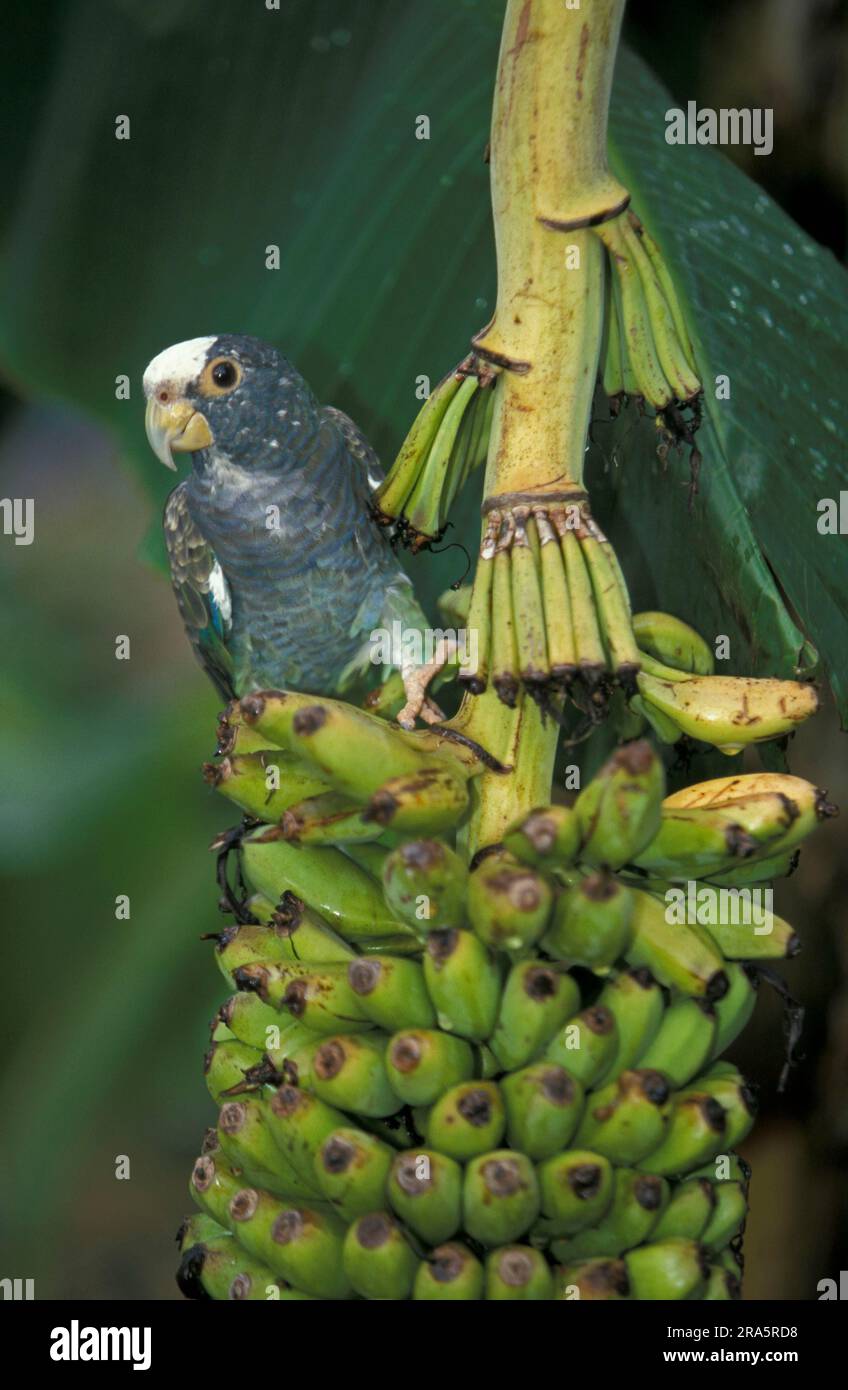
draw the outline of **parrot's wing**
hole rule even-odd
[[[165,506],[163,523],[173,588],[188,637],[197,658],[225,700],[235,697],[232,660],[226,644],[231,627],[231,598],[226,579],[214,552],[195,525],[188,510],[185,482],[170,493]]]
[[[336,425],[343,435],[350,455],[358,461],[367,480],[370,493],[376,491],[385,476],[375,450],[352,419],[342,411],[332,406],[325,406],[322,413]]]

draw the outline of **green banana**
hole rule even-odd
[[[491,655],[491,632],[492,628],[491,609],[493,570],[493,552],[485,554],[481,550],[478,556],[469,612],[465,626],[469,632],[476,632],[478,637],[478,654],[476,664],[472,663],[460,667],[457,678],[459,684],[473,694],[482,694],[487,688]],[[427,1276],[421,1275],[425,1282]]]
[[[735,1153],[723,1152],[715,1155],[700,1168],[689,1174],[690,1177],[703,1177],[713,1184],[724,1181],[731,1181],[738,1182],[747,1188],[750,1178],[750,1166]]]
[[[427,766],[459,767],[457,760],[431,756],[404,733],[377,716],[337,700],[323,699],[286,692],[267,693],[245,696],[241,702],[242,716],[255,728],[268,734],[329,780],[334,790],[345,792],[357,802],[367,801],[388,780],[418,772]]]
[[[215,1103],[222,1103],[227,1097],[228,1092],[251,1088],[276,1079],[276,1071],[269,1059],[260,1051],[236,1039],[220,1039],[212,1042],[204,1057],[204,1074],[207,1087]]]
[[[361,1009],[372,1023],[391,1033],[405,1027],[417,1027],[428,1028],[436,1023],[436,1015],[428,994],[423,969],[418,962],[387,955],[370,955],[350,962],[347,968],[348,983],[358,999]]]
[[[669,1096],[669,1084],[660,1072],[648,1070],[624,1070],[616,1079],[594,1092],[588,1100],[574,1141],[577,1145],[610,1158],[615,1164],[628,1166],[637,1163],[659,1146],[668,1125],[668,1112],[665,1104]]]
[[[581,834],[580,859],[596,867],[618,869],[631,860],[650,843],[659,830],[665,785],[663,764],[646,740],[639,740],[619,748],[578,796],[574,808]]]
[[[282,1291],[272,1271],[260,1261],[255,1259],[242,1249],[231,1234],[218,1228],[218,1234],[208,1234],[204,1238],[195,1233],[196,1222],[209,1219],[201,1216],[189,1219],[184,1225],[180,1240],[182,1258],[177,1275],[177,1285],[186,1298],[228,1301],[257,1301],[280,1297]],[[309,1295],[297,1295],[305,1299]]]
[[[426,1139],[431,1148],[463,1163],[496,1148],[502,1140],[506,1127],[506,1110],[498,1085],[491,1081],[465,1081],[445,1091],[433,1105],[428,1114],[426,1124]]]
[[[600,358],[602,365],[602,384],[604,392],[610,399],[611,414],[616,415],[620,408],[620,397],[624,395],[624,379],[622,359],[627,347],[622,343],[617,313],[609,275],[606,280],[605,293],[604,328]]]
[[[662,1178],[625,1167],[615,1169],[612,1202],[606,1213],[596,1226],[587,1228],[571,1237],[553,1242],[551,1252],[555,1258],[565,1264],[589,1258],[617,1256],[647,1240],[656,1231],[658,1221],[669,1199],[668,1183]]]
[[[682,738],[682,731],[676,723],[638,694],[634,694],[628,702],[628,712],[635,719],[639,719],[647,723],[653,731],[660,743],[667,745],[674,745]]]
[[[624,1261],[620,1259],[594,1258],[559,1267],[555,1274],[555,1298],[564,1301],[614,1301],[630,1298],[630,1287]]]
[[[569,1236],[598,1224],[611,1206],[614,1190],[613,1166],[606,1157],[593,1152],[574,1149],[555,1155],[539,1164],[538,1176],[541,1210],[545,1219],[536,1230],[540,1238],[551,1236]]]
[[[709,1274],[709,1267],[705,1251],[696,1241],[677,1238],[649,1243],[629,1252],[624,1256],[632,1297],[640,1301],[696,1299],[702,1292]]]
[[[606,666],[606,658],[594,600],[591,580],[578,538],[573,528],[561,534],[562,551],[573,625],[574,653],[578,673],[587,690],[593,690],[601,680]]]
[[[239,700],[233,700],[218,716],[216,735],[216,756],[227,757],[234,754],[240,756],[257,752],[268,752],[279,749],[285,761],[296,761],[270,738],[262,735],[247,724],[242,717]]]
[[[469,878],[466,908],[471,925],[482,942],[495,949],[519,951],[532,946],[544,932],[553,905],[553,892],[546,880],[538,873],[512,861],[507,854],[495,853],[485,857]]]
[[[615,1021],[615,1047],[608,1065],[595,1079],[600,1080],[618,1075],[621,1071],[632,1066],[638,1057],[642,1055],[658,1030],[664,1014],[664,996],[649,969],[642,967],[620,972],[610,977],[605,984],[597,1001],[600,1006],[611,1013]],[[568,1065],[563,1057],[562,1064]]]
[[[272,1056],[272,1060],[276,1062],[280,1053],[285,1052],[287,1039],[291,1038],[291,1047],[296,1048],[309,1038],[302,1024],[281,1017],[278,1011],[261,1000],[258,994],[251,992],[239,992],[230,997],[222,1006],[217,1016],[229,1029],[238,1040]]]
[[[769,909],[764,909],[747,895],[753,890],[728,889],[726,899],[715,902],[715,897],[709,900],[703,910],[698,910],[698,920],[707,936],[727,960],[751,961],[756,960],[787,959],[794,957],[801,948],[800,940],[791,925]],[[713,920],[718,913],[721,920]]]
[[[579,990],[572,977],[541,960],[529,959],[515,964],[509,972],[502,992],[497,1023],[488,1043],[502,1067],[509,1071],[514,1071],[537,1056],[579,1004]]]
[[[241,966],[234,973],[234,982],[239,990],[256,991],[263,1002],[285,1011],[315,1033],[326,1035],[367,1031],[374,1026],[362,1007],[358,994],[352,989],[348,980],[348,967],[345,963],[333,962],[313,967],[301,964],[268,962]]]
[[[576,1080],[587,1088],[611,1070],[619,1047],[618,1029],[614,1012],[603,1003],[589,1007],[567,1021],[545,1049],[545,1059],[559,1064]],[[662,1007],[662,998],[659,994],[660,1011]]]
[[[380,1118],[395,1114],[403,1103],[391,1086],[385,1064],[387,1039],[384,1034],[340,1034],[326,1039],[315,1050],[307,1049],[295,1055],[287,1065],[298,1078],[298,1084],[306,1085],[330,1105],[367,1117]]]
[[[632,616],[633,630],[638,647],[669,667],[695,675],[712,675],[714,671],[714,660],[712,651],[696,630],[681,620],[669,614],[655,611],[647,611]]]
[[[371,1300],[402,1300],[408,1298],[412,1291],[418,1265],[418,1259],[402,1229],[390,1214],[384,1211],[377,1211],[360,1217],[349,1226],[344,1239],[342,1259],[345,1273],[355,1291],[362,1297]]]
[[[552,1299],[554,1283],[551,1269],[542,1255],[532,1247],[517,1245],[507,1245],[487,1254],[485,1268],[485,1299],[492,1301],[539,1301]]]
[[[501,991],[500,966],[481,940],[472,932],[454,929],[430,933],[424,957],[424,974],[430,997],[435,1007],[440,1027],[448,1031],[473,1040],[484,1041],[493,1032],[497,1018]]]
[[[463,1217],[465,1229],[472,1238],[487,1246],[498,1246],[516,1241],[529,1229],[539,1212],[539,1186],[533,1165],[525,1155],[509,1150],[497,1150],[472,1158],[465,1170],[463,1193]]]
[[[246,923],[226,927],[216,938],[216,957],[220,970],[228,982],[232,983],[235,970],[242,966],[262,962],[285,962],[302,958],[319,963],[329,960],[341,961],[353,957],[353,951],[342,939],[328,929],[314,925],[316,919],[302,910],[291,929],[287,921],[295,915],[293,910],[286,913],[286,925],[272,925]],[[295,940],[304,942],[307,948],[301,957]],[[292,894],[287,903],[300,904]]]
[[[713,1002],[723,997],[729,987],[721,951],[711,948],[684,923],[673,923],[668,919],[666,907],[649,893],[635,890],[631,921],[632,941],[624,956],[632,967],[647,967],[660,983],[688,995],[701,996]]]
[[[718,1036],[717,1010],[724,1001],[715,1006],[702,998],[684,997],[673,999],[666,1009],[659,1027],[644,1053],[637,1058],[639,1067],[657,1070],[665,1075],[674,1087],[681,1087],[691,1080],[713,1054]]]
[[[627,887],[607,872],[603,871],[586,876],[558,895],[555,903],[551,924],[543,939],[543,948],[555,958],[602,973],[610,968],[629,946],[632,938],[631,921],[633,910],[633,895]]]
[[[319,796],[327,791],[327,778],[306,765],[294,755],[280,749],[257,751],[225,757],[218,763],[206,763],[202,769],[206,782],[252,817],[274,825],[292,807],[308,798]]]
[[[474,1052],[468,1042],[451,1034],[432,1030],[408,1029],[393,1035],[386,1052],[386,1072],[393,1091],[407,1104],[415,1106],[428,1105],[437,1099],[445,1089],[460,1082],[471,1079],[475,1070]]]
[[[649,305],[638,268],[635,249],[627,235],[628,225],[623,215],[605,222],[593,229],[603,242],[608,252],[617,294],[622,328],[621,339],[631,370],[635,376],[639,395],[658,411],[676,399],[676,386],[667,379],[661,363],[654,337],[656,312]],[[664,320],[655,325],[659,333],[666,325]]]
[[[551,865],[569,866],[577,856],[580,843],[580,825],[572,809],[559,804],[536,809],[519,819],[506,833],[503,840],[504,849],[517,860],[528,867],[541,868]]]
[[[403,515],[404,507],[424,467],[449,408],[453,404],[464,381],[456,370],[452,370],[430,391],[403,442],[400,451],[375,494],[375,504],[384,523],[394,522]]]
[[[432,1149],[423,1149],[399,1154],[394,1159],[388,1181],[388,1199],[395,1213],[414,1233],[430,1245],[440,1244],[456,1233],[462,1223],[462,1170],[459,1164],[446,1154]]]
[[[280,840],[263,840],[268,831],[260,829],[241,841],[241,857],[245,876],[256,889],[275,902],[288,890],[317,912],[346,940],[404,934],[404,924],[393,917],[387,908],[378,883],[338,849],[332,847],[296,846]]]
[[[701,1296],[702,1301],[730,1301],[739,1299],[741,1295],[741,1288],[738,1276],[716,1264],[711,1266],[706,1288]]]
[[[583,1106],[583,1087],[562,1067],[549,1062],[539,1062],[509,1074],[501,1080],[500,1089],[506,1114],[506,1133],[510,1148],[526,1153],[534,1162],[551,1157],[566,1147],[575,1133]]]
[[[468,873],[464,862],[456,852],[439,840],[424,839],[405,842],[386,857],[382,872],[382,881],[388,910],[420,935],[429,930],[440,930],[461,925],[464,919]]]
[[[311,1206],[290,1207],[263,1191],[241,1185],[241,1181],[220,1157],[207,1154],[198,1159],[192,1175],[191,1192],[200,1207],[220,1222],[226,1222],[241,1246],[296,1288],[318,1298],[342,1299],[350,1296],[351,1286],[342,1267],[341,1254],[344,1229],[335,1217],[323,1213]]]
[[[631,225],[638,236],[642,247],[647,256],[661,289],[672,318],[679,347],[690,369],[694,373],[696,369],[686,316],[680,301],[667,264],[657,244],[650,235],[647,229],[632,212],[628,210],[628,215]]]
[[[797,867],[800,851],[796,850],[762,857],[756,854],[734,867],[716,872],[711,872],[708,877],[710,883],[717,886],[736,887],[771,883],[775,878],[788,877]]]
[[[518,673],[525,686],[542,687],[547,681],[550,674],[540,572],[536,552],[539,546],[535,542],[535,523],[529,516],[529,507],[514,508],[515,532],[510,553],[511,584]]]
[[[535,508],[534,513],[540,544],[539,561],[551,686],[555,689],[566,692],[573,683],[578,671],[572,608],[572,597],[569,591],[562,542],[549,513],[542,508]]]
[[[219,1112],[217,1131],[220,1148],[232,1164],[240,1169],[250,1182],[264,1187],[276,1195],[284,1198],[313,1200],[319,1196],[312,1174],[305,1178],[301,1176],[275,1142],[269,1122],[269,1109],[262,1099],[246,1097],[224,1103]]]
[[[484,1286],[484,1271],[480,1262],[463,1244],[451,1242],[439,1246],[429,1252],[419,1265],[414,1284],[412,1298],[417,1301],[474,1301],[482,1299]]]
[[[284,1083],[271,1096],[265,1108],[265,1119],[272,1138],[286,1161],[312,1192],[318,1193],[320,1189],[315,1167],[315,1154],[327,1137],[345,1124],[347,1117],[309,1091]]]
[[[385,781],[370,797],[362,818],[382,830],[389,829],[394,832],[430,836],[450,829],[461,822],[467,812],[469,800],[466,778],[460,771],[447,766],[424,766],[415,771]]]
[[[744,966],[728,961],[724,966],[730,986],[724,997],[715,1004],[716,1030],[714,1042],[706,1061],[714,1060],[724,1052],[741,1032],[753,1013],[757,998],[757,981]]]
[[[675,1095],[665,1136],[657,1148],[643,1160],[641,1166],[648,1172],[669,1177],[682,1175],[701,1165],[711,1156],[718,1152],[724,1142],[727,1123],[724,1108],[713,1096],[703,1091],[688,1090]]]
[[[393,1150],[376,1136],[361,1129],[340,1126],[327,1134],[316,1151],[314,1159],[314,1171],[319,1189],[344,1220],[348,1222],[379,1208],[384,1199],[394,1154]]]
[[[661,824],[653,840],[633,861],[636,866],[653,877],[685,882],[689,879],[707,877],[735,865],[756,853],[757,842],[730,808],[673,808],[663,803]]]
[[[712,1252],[720,1250],[739,1234],[743,1228],[747,1217],[747,1197],[744,1185],[736,1181],[728,1181],[715,1184],[715,1208],[700,1238],[702,1243]]]
[[[756,1112],[756,1102],[753,1094],[736,1068],[725,1062],[716,1062],[704,1073],[697,1077],[693,1083],[693,1089],[714,1097],[723,1108],[726,1118],[724,1141],[728,1147],[734,1148],[747,1136],[753,1124]]]
[[[642,240],[643,230],[642,225],[629,210],[621,219],[623,242],[639,277],[650,322],[652,336],[661,368],[678,401],[685,402],[695,399],[701,392],[701,383],[689,360],[687,349],[688,336],[677,329],[682,317],[676,318],[666,297],[669,280],[657,273],[658,254],[653,258],[649,256]]]
[[[653,1240],[663,1240],[670,1238],[700,1239],[712,1217],[716,1206],[716,1186],[704,1177],[691,1177],[674,1185],[669,1201],[653,1232]]]

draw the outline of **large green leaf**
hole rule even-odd
[[[438,377],[461,353],[493,303],[494,269],[486,169],[483,160],[502,6],[494,0],[429,0],[425,7],[380,0],[284,0],[281,11],[180,0],[78,0],[40,46],[51,58],[28,132],[26,178],[18,146],[4,183],[18,191],[5,224],[0,359],[22,390],[64,396],[111,425],[157,498],[170,485],[142,439],[139,377],[151,354],[179,338],[223,329],[254,332],[276,341],[300,366],[320,396],[349,410],[390,458],[417,407],[416,376]],[[834,670],[843,634],[837,567],[839,538],[818,535],[816,502],[838,494],[843,471],[841,401],[845,376],[845,274],[717,151],[665,144],[667,97],[641,63],[623,52],[616,77],[610,140],[617,169],[666,252],[689,311],[700,369],[708,386],[720,372],[731,376],[731,400],[719,403],[707,389],[701,490],[691,515],[686,506],[687,462],[673,458],[664,475],[655,458],[652,425],[629,414],[614,428],[598,425],[592,480],[597,509],[620,547],[640,606],[659,603],[731,639],[731,669],[788,673],[810,660],[804,637],[821,649],[843,707],[846,678]],[[451,553],[413,565],[427,601],[463,568]],[[5,52],[13,70],[35,51],[25,6],[11,12]],[[457,535],[474,542],[476,500],[471,492],[457,512]],[[120,113],[131,116],[131,140],[115,140],[114,121]],[[115,400],[118,373],[133,380],[131,400]],[[281,269],[265,269],[265,247],[280,245]],[[416,139],[416,117],[430,118],[430,139]]]

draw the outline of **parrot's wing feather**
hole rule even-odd
[[[323,415],[332,421],[343,434],[349,454],[361,464],[363,472],[367,479],[369,491],[374,493],[384,479],[384,473],[375,450],[352,419],[342,411],[332,406],[323,407]]]
[[[186,496],[186,484],[182,483],[172,491],[166,502],[163,523],[173,588],[188,637],[197,658],[225,700],[235,697],[233,665],[227,646],[231,623],[231,598],[226,579],[214,552],[197,528],[189,513]]]

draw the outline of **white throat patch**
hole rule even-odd
[[[166,383],[178,394],[183,394],[190,383],[196,379],[205,365],[210,347],[217,341],[217,334],[184,341],[167,348],[151,360],[144,373],[143,384],[145,395],[150,397]]]

